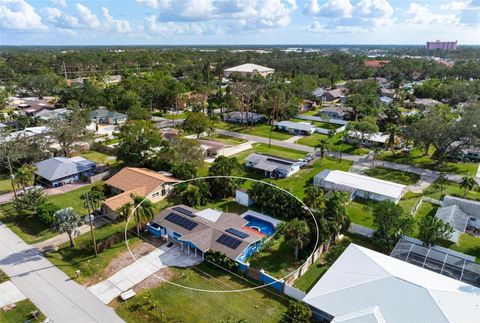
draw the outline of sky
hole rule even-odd
[[[427,41],[441,40],[446,41],[458,41],[460,45],[480,45],[480,0],[281,0],[0,0],[0,45],[168,45],[303,44],[423,44]]]

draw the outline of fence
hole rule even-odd
[[[287,284],[284,284],[284,291],[283,289],[284,294],[293,298],[301,301],[306,295],[306,293],[295,288]]]
[[[351,233],[352,233],[364,236],[370,238],[372,237],[376,230],[353,223],[351,223],[348,231]]]
[[[89,177],[89,182],[91,183],[95,183],[100,181],[110,176],[111,175],[113,175],[113,173],[110,169],[110,171],[106,171],[98,174],[93,175]]]
[[[414,206],[410,212],[410,216],[413,216],[416,212],[420,206],[423,202],[427,202],[440,206],[442,205],[442,202],[439,200],[434,199],[430,197],[428,197],[422,196],[422,197]]]

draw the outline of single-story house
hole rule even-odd
[[[35,173],[36,177],[36,181],[45,186],[50,187],[58,187],[78,181],[85,176],[90,176],[95,174],[96,167],[96,163],[82,157],[78,156],[70,158],[60,157],[55,157],[35,163],[36,171]]]
[[[243,260],[258,250],[262,243],[262,240],[268,236],[261,232],[247,226],[248,220],[236,214],[223,212],[211,209],[207,209],[200,211],[184,205],[177,205],[177,206],[166,208],[151,221],[147,227],[149,232],[156,236],[166,237],[171,241],[175,242],[181,245],[181,249],[189,254],[192,254],[203,259],[205,252],[211,250],[223,253],[229,258],[236,261]]]
[[[303,100],[303,103],[299,105],[299,112],[306,112],[316,107],[317,105],[315,101],[309,100]]]
[[[333,106],[329,106],[319,109],[317,115],[321,117],[336,119],[349,119],[353,111],[354,110],[350,107],[341,106],[337,106],[331,105]]]
[[[435,216],[444,222],[450,224],[454,230],[449,239],[454,242],[458,242],[461,234],[468,232],[476,235],[480,235],[480,202],[470,200],[448,195],[446,195],[442,201],[441,207],[437,209]]]
[[[382,88],[380,90],[380,94],[381,96],[385,96],[390,98],[394,98],[396,93],[394,89]]]
[[[382,86],[384,86],[388,85],[388,79],[383,77],[376,77],[374,78],[377,83]]]
[[[433,108],[437,106],[442,104],[441,102],[433,99],[423,98],[417,98],[413,103],[417,109],[428,109]]]
[[[178,136],[180,132],[178,129],[169,127],[165,127],[167,128],[161,128],[160,131],[162,138],[168,141],[170,141],[174,138]]]
[[[40,126],[38,127],[28,127],[24,129],[9,133],[9,135],[4,138],[0,138],[0,143],[2,142],[6,142],[20,138],[25,138],[43,135],[48,133],[50,130],[48,127],[44,126]]]
[[[216,157],[219,155],[223,155],[225,147],[231,147],[232,145],[210,140],[207,140],[197,139],[204,152],[205,156],[212,157]]]
[[[169,194],[173,188],[174,184],[179,182],[179,180],[167,175],[144,168],[125,167],[106,181],[111,191],[118,194],[105,200],[102,206],[102,210],[103,214],[112,218],[117,218],[116,211],[127,203],[133,203],[132,195],[136,195],[147,198],[153,203],[159,202]]]
[[[346,137],[346,141],[351,142],[349,143],[359,144],[370,147],[383,147],[387,144],[389,139],[389,135],[384,133],[379,133],[381,132],[370,134],[365,134],[362,140],[362,133],[355,131],[349,131]]]
[[[42,110],[38,112],[35,116],[36,117],[46,121],[56,119],[62,119],[70,113],[70,110],[69,110],[65,108],[59,108],[61,109],[49,110]]]
[[[244,64],[237,66],[225,69],[224,70],[224,76],[228,78],[232,73],[238,73],[244,76],[256,74],[260,75],[265,77],[275,72],[275,69],[270,68],[263,66],[261,66],[256,64],[246,63],[248,64]]]
[[[480,289],[467,283],[457,280],[401,260],[351,243],[347,248],[306,295],[302,300],[311,306],[314,321],[341,322],[389,322],[393,323],[416,322],[476,322],[480,316]]]
[[[315,126],[309,123],[305,122],[280,121],[276,125],[277,129],[289,132],[290,133],[296,135],[309,135],[315,132]]]
[[[251,168],[255,169],[262,172],[266,177],[273,177],[286,178],[300,170],[301,162],[283,158],[257,153],[251,153],[245,160],[245,166]]]
[[[364,65],[371,68],[380,68],[384,66],[390,62],[389,60],[365,60]]]
[[[111,111],[103,107],[94,110],[90,112],[88,117],[91,121],[95,123],[115,125],[117,124],[121,124],[125,123],[127,119],[127,115],[115,111]]]
[[[393,99],[387,96],[380,96],[380,98],[379,98],[381,102],[387,104],[391,104],[393,101]]]
[[[405,191],[406,186],[394,182],[386,181],[363,175],[337,170],[333,170],[325,169],[314,177],[313,185],[329,190],[348,192],[353,200],[355,197],[377,201],[390,200],[395,203],[398,203]]]
[[[235,112],[231,112],[224,115],[224,121],[228,122],[246,124],[246,123],[251,124],[251,123],[255,124],[260,123],[266,120],[266,119],[265,115],[257,113],[251,112],[246,112],[242,113],[239,111],[233,111]]]
[[[324,88],[318,87],[320,88],[318,88],[313,91],[312,90],[312,94],[315,98],[319,99],[323,99],[322,98],[326,91]]]
[[[330,101],[341,100],[345,98],[346,88],[340,87],[342,88],[331,89],[333,90],[325,91],[325,92],[322,98],[326,101]]]
[[[479,161],[480,159],[480,147],[474,146],[466,146],[468,147],[464,147],[461,151],[461,157],[464,159]]]
[[[55,109],[55,105],[50,102],[54,101],[53,97],[52,100],[51,100],[35,98],[25,98],[21,99],[17,99],[19,103],[18,102],[17,108],[27,115],[27,116],[34,117],[40,112],[44,110],[53,110]]]

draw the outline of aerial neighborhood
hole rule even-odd
[[[0,52],[0,321],[11,322],[167,322],[480,322],[480,53],[478,48],[428,42],[426,46],[277,47],[144,47],[4,48]],[[72,295],[72,312],[55,310],[54,304],[62,304],[66,294]],[[35,61],[35,75],[21,64]]]

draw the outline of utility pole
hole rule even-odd
[[[14,180],[14,176],[12,168],[9,154],[8,153],[6,154],[8,166],[10,174],[11,184],[12,186],[15,199],[17,198],[16,187],[15,189]]]
[[[66,81],[67,80],[68,80],[67,68],[66,67],[65,61],[63,61],[63,68]]]
[[[88,215],[91,232],[92,237],[93,247],[95,253],[95,257],[97,257],[98,253],[97,249],[95,233],[94,232],[93,223],[91,214],[93,210],[92,209],[90,203],[89,192],[85,193],[86,204],[88,211]]]

